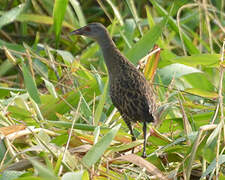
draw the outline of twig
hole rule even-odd
[[[222,125],[219,131],[217,142],[216,159],[216,179],[219,179],[219,166],[220,168],[219,161],[219,157],[220,141],[222,128],[223,129],[225,133],[224,126],[224,121],[223,104],[223,94],[222,96],[223,84],[224,68],[222,65],[223,61],[224,61],[225,45],[225,39],[224,39],[222,48],[221,53],[221,57],[220,62],[221,60],[220,73],[220,77],[218,94],[218,98],[220,109],[220,121],[221,119],[220,123],[222,123]]]
[[[79,113],[82,98],[80,98],[77,109],[74,116],[71,127],[69,135],[65,149],[63,153],[62,161],[64,161],[67,150],[68,149],[72,134],[74,126],[75,123],[79,116],[78,113],[79,115],[78,111]],[[62,174],[63,167],[61,164],[58,174],[60,177],[61,172]]]
[[[198,4],[197,3],[193,3],[191,4],[187,4],[183,6],[180,8],[179,9],[177,13],[177,24],[180,37],[181,40],[184,53],[185,56],[187,56],[187,52],[184,44],[183,36],[182,29],[180,25],[180,15],[182,10],[186,8],[190,8],[198,6]]]

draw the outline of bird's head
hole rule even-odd
[[[106,32],[107,34],[107,30],[106,29],[102,24],[98,23],[92,23],[88,24],[88,25],[76,30],[72,31],[70,34],[87,36],[88,37],[92,38],[96,40],[100,39]]]

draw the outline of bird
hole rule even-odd
[[[148,81],[147,81],[142,72],[139,71],[119,50],[110,36],[106,28],[100,23],[90,23],[85,26],[75,30],[70,33],[72,35],[80,35],[88,37],[96,41],[99,45],[102,51],[105,63],[108,71],[109,81],[109,90],[111,99],[113,104],[117,109],[120,113],[128,128],[132,137],[132,141],[136,140],[132,126],[132,123],[140,122],[143,123],[143,134],[144,138],[143,147],[142,157],[146,158],[147,127],[147,123],[154,122],[154,116],[153,114],[154,104],[153,100],[154,92]]]

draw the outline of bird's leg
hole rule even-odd
[[[125,122],[127,125],[129,129],[130,133],[132,137],[132,141],[136,141],[136,138],[133,131],[133,128],[132,128],[130,120],[125,120]],[[132,153],[134,153],[134,147],[132,150]]]
[[[143,122],[143,133],[144,137],[143,150],[142,157],[145,158],[147,157],[146,152],[146,148],[147,134],[147,123],[145,122]]]

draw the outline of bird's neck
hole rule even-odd
[[[109,74],[110,78],[111,77],[117,73],[119,72],[121,62],[119,61],[123,61],[124,58],[123,57],[117,48],[115,44],[111,38],[110,37],[108,33],[104,35],[104,38],[102,38],[99,40],[97,40],[102,50],[104,58]]]

